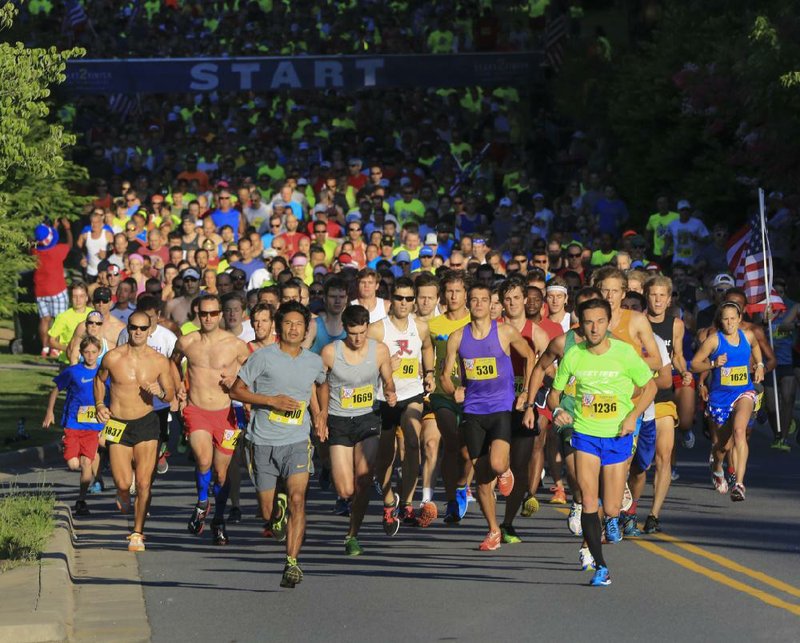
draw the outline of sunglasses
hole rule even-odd
[[[220,200],[230,200],[230,197],[221,196],[217,198]]]
[[[415,296],[409,296],[393,295],[392,298],[395,301],[404,301],[408,303],[411,303],[415,301]]]
[[[135,232],[136,230],[136,228],[130,227],[128,228],[126,228],[126,232]]]
[[[568,256],[570,258],[579,258],[583,255],[580,253],[568,253],[567,257]]]
[[[315,229],[315,234],[322,234],[327,232],[327,229],[323,229],[321,228],[319,229]]]
[[[184,282],[194,282],[198,281],[198,279],[194,277],[185,277],[183,278]]]
[[[106,304],[110,302],[110,299],[100,298],[102,299],[94,299],[93,302],[95,304],[100,304],[98,303]]]
[[[217,317],[221,314],[221,310],[215,310],[213,311],[200,311],[198,312],[198,316],[202,318],[205,317]]]
[[[357,228],[348,228],[348,231],[351,232],[360,232],[361,230],[361,228],[359,227]]]
[[[137,331],[141,331],[143,332],[149,330],[150,326],[149,324],[147,325],[141,325],[129,324],[128,323],[127,328],[130,332]]]
[[[86,326],[91,325],[102,326],[102,323],[104,322],[96,321],[86,321]]]
[[[321,296],[319,297],[323,296],[324,292],[324,291],[320,289],[321,290],[310,290],[310,296],[316,297]]]

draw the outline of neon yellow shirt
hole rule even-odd
[[[451,397],[446,394],[441,387],[438,371],[444,363],[446,357],[447,341],[450,335],[454,332],[470,323],[471,317],[467,311],[466,316],[460,319],[455,320],[451,320],[444,314],[435,317],[428,322],[429,329],[431,338],[434,345],[437,367],[437,371],[435,379],[436,383],[436,387],[434,393]],[[459,369],[456,365],[450,379],[456,387],[460,385]]]

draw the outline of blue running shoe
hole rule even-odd
[[[103,490],[101,483],[99,481],[95,481],[89,488],[88,490],[90,494],[98,494],[102,492]]]
[[[623,538],[623,535],[620,529],[618,518],[606,518],[605,523],[606,539],[608,544],[615,544],[621,542]]]
[[[607,567],[601,566],[595,572],[589,584],[592,586],[607,586],[611,584],[611,581],[609,571]]]
[[[456,523],[460,522],[461,518],[459,512],[458,501],[448,501],[444,518],[444,523]]]
[[[468,494],[467,492],[468,486],[456,488],[456,501],[458,510],[458,514],[459,520],[463,519],[467,512],[468,504]]]
[[[625,537],[638,537],[642,535],[642,532],[638,529],[637,522],[637,514],[628,514],[623,511],[620,515],[623,527],[623,533]]]

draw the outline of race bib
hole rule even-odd
[[[748,379],[748,370],[747,366],[737,366],[735,367],[721,367],[721,384],[724,386],[739,386],[747,383]]]
[[[514,385],[515,395],[518,396],[522,394],[524,387],[524,376],[515,376],[514,381]]]
[[[302,401],[300,409],[282,411],[280,410],[272,410],[269,415],[269,420],[276,423],[289,425],[292,426],[299,426],[303,424],[306,408],[306,403]]]
[[[484,358],[464,359],[463,362],[466,379],[479,381],[484,380],[494,379],[498,377],[496,360],[493,356]]]
[[[393,377],[400,379],[414,379],[418,378],[419,362],[417,358],[402,358],[400,366],[393,373]]]
[[[242,432],[241,429],[226,429],[223,434],[223,438],[221,442],[221,447],[225,449],[235,450]]]
[[[102,432],[102,435],[107,442],[115,443],[119,443],[122,436],[127,426],[126,423],[111,419],[107,422]]]
[[[357,409],[372,408],[374,400],[374,388],[371,384],[363,387],[351,388],[342,387],[340,399],[341,405],[343,409]]]
[[[572,375],[564,389],[563,394],[574,397],[576,394],[576,378]]]
[[[616,396],[612,395],[593,394],[585,394],[582,400],[582,417],[589,419],[596,419],[607,420],[616,418],[618,414],[617,411],[618,406]]]
[[[77,417],[77,421],[80,423],[97,423],[96,414],[96,410],[95,406],[80,406],[78,410]]]

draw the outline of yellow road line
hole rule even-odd
[[[800,605],[791,604],[764,591],[752,587],[739,581],[732,579],[721,573],[709,569],[698,564],[683,556],[668,551],[656,543],[635,539],[631,539],[634,543],[655,554],[671,561],[685,568],[731,588],[747,594],[767,604],[787,611],[800,617]]]
[[[708,559],[725,568],[750,577],[756,580],[797,598],[800,598],[800,588],[796,587],[774,578],[764,573],[744,566],[730,559],[715,553],[709,552],[700,547],[684,541],[677,537],[662,533],[657,533],[655,538],[674,544],[678,547],[697,555]]]
[[[758,589],[703,566],[685,557],[667,550],[657,543],[636,538],[627,538],[632,542],[655,554],[665,558],[683,567],[717,582],[747,594],[772,606],[788,611],[796,616],[800,616],[800,605],[787,602],[762,590]],[[662,533],[656,533],[656,538],[714,562],[722,567],[747,576],[781,591],[796,597],[800,597],[800,589],[776,579],[762,572],[748,568],[720,555],[709,552],[700,547],[684,541],[674,536]],[[558,507],[553,507],[556,511],[565,515],[569,515],[569,510]]]

